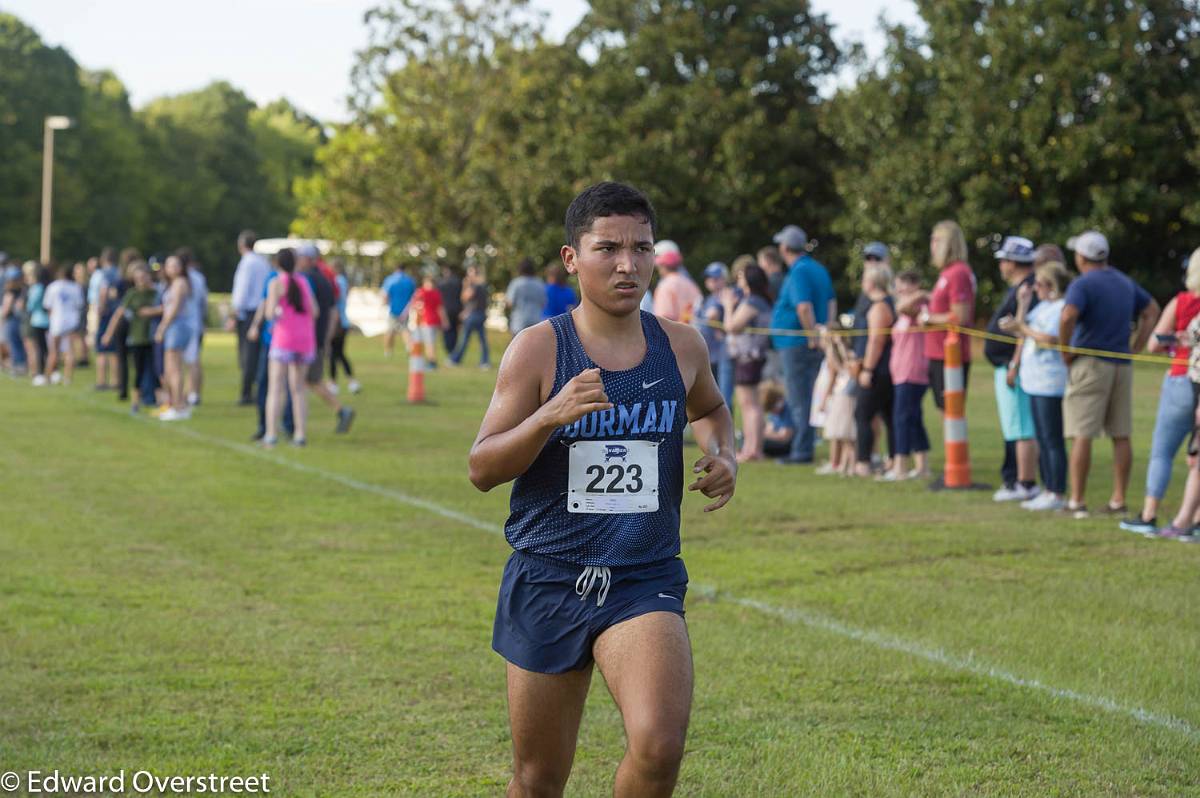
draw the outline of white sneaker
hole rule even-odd
[[[51,374],[50,379],[50,384],[55,385],[61,384],[63,378],[60,372],[56,371]]]
[[[349,389],[352,394],[359,394],[362,388],[360,383],[355,379],[350,380],[348,385]]]
[[[1020,506],[1026,510],[1035,511],[1056,511],[1062,509],[1065,505],[1063,500],[1048,492],[1041,492],[1037,497],[1022,502]]]
[[[200,400],[199,396],[196,392],[192,392],[187,395],[186,401],[189,406],[195,406],[199,404]]]
[[[1013,487],[1002,487],[993,494],[993,502],[1003,502],[1014,501],[1019,499],[1023,500],[1028,498],[1018,485]]]
[[[1037,497],[1043,493],[1040,487],[1036,485],[1031,486],[1027,488],[1018,483],[1015,489],[1020,495],[1021,502],[1033,499]]]
[[[41,387],[47,385],[47,378],[43,375],[40,374],[33,377],[32,382],[33,387]]]
[[[339,394],[340,390],[338,385],[334,382],[330,381],[326,381],[326,387],[330,394],[336,396]]]
[[[838,472],[833,463],[827,463],[817,468],[814,472],[815,475],[831,475]]]
[[[178,410],[172,407],[161,413],[158,417],[160,421],[173,421],[180,420],[182,417]]]

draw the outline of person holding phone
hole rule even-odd
[[[1175,359],[1163,379],[1151,445],[1143,504],[1140,513],[1128,517],[1120,522],[1120,529],[1145,535],[1155,535],[1158,530],[1158,509],[1171,481],[1174,459],[1183,443],[1192,434],[1194,427],[1193,383],[1188,376],[1188,361],[1192,350],[1185,340],[1187,330],[1193,319],[1200,315],[1200,250],[1196,250],[1185,264],[1184,289],[1168,302],[1149,341],[1148,350],[1153,353],[1168,353]]]

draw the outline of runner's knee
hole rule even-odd
[[[684,729],[672,728],[663,724],[648,723],[629,729],[628,751],[633,763],[642,772],[657,778],[673,778],[678,772],[684,751],[686,734]]]
[[[550,762],[518,759],[514,761],[514,772],[509,791],[510,796],[515,795],[527,798],[555,798],[562,796],[570,773],[570,765],[559,767]]]

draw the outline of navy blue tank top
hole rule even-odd
[[[680,508],[683,486],[682,432],[686,422],[686,392],[668,336],[653,314],[639,311],[647,348],[643,362],[630,370],[600,372],[612,409],[593,412],[573,424],[555,430],[529,469],[514,481],[510,502],[510,515],[505,526],[506,539],[515,550],[548,557],[580,566],[632,566],[661,561],[680,554]],[[659,508],[653,512],[613,514],[569,513],[567,507],[569,445],[576,441],[603,441],[608,440],[659,442]],[[550,319],[557,345],[555,377],[550,397],[555,396],[567,382],[586,369],[597,367],[584,350],[569,312]]]

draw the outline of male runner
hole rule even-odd
[[[689,575],[678,557],[683,470],[682,430],[688,420],[705,455],[695,463],[690,487],[715,500],[705,511],[720,509],[734,494],[736,468],[732,419],[713,378],[704,341],[693,327],[657,318],[638,309],[654,268],[655,211],[646,196],[630,186],[607,182],[589,187],[573,200],[566,214],[567,243],[560,254],[567,271],[578,276],[583,299],[576,309],[528,328],[515,337],[503,357],[493,398],[470,454],[470,479],[483,492],[514,479],[506,537],[515,550],[506,565],[499,596],[492,647],[506,659],[514,770],[508,796],[561,796],[569,776],[593,666],[597,664],[623,717],[627,747],[613,786],[615,796],[667,796],[673,792],[683,752],[693,687],[692,661],[683,605]]]

